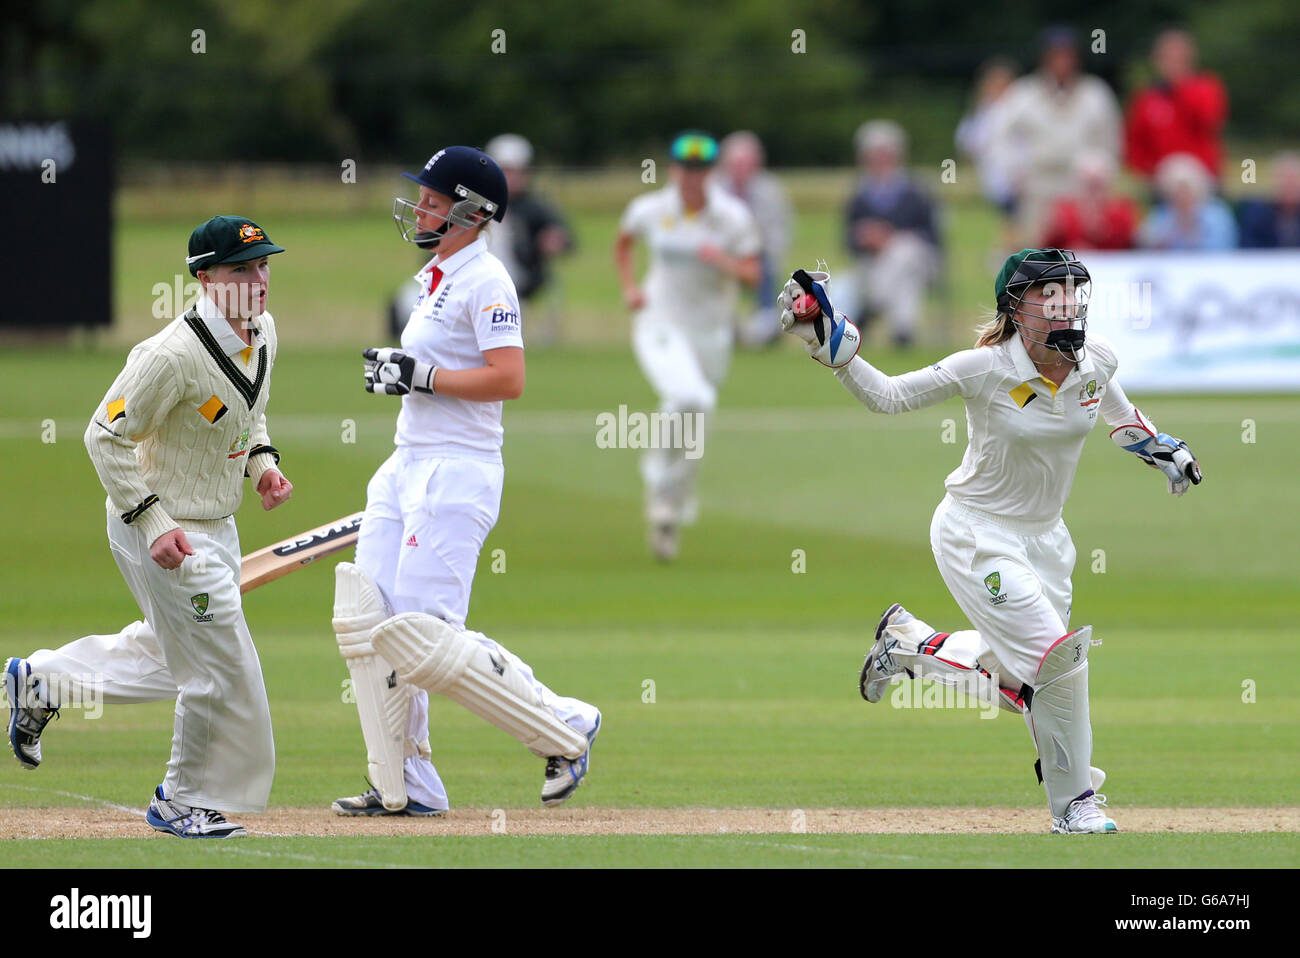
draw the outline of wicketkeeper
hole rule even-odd
[[[1184,442],[1160,432],[1127,398],[1114,376],[1118,363],[1110,343],[1085,335],[1090,274],[1071,250],[1026,248],[1008,258],[995,280],[996,317],[979,328],[976,348],[957,352],[924,369],[889,377],[858,356],[859,331],[830,305],[827,273],[797,271],[779,297],[783,328],[805,340],[810,355],[828,367],[852,395],[873,412],[894,414],[926,407],[960,395],[966,404],[969,442],[961,465],[946,478],[947,494],[934,513],[930,531],[932,549],[943,580],[974,628],[941,633],[894,603],[882,615],[860,676],[860,692],[868,702],[879,702],[892,678],[900,673],[974,687],[982,697],[1024,715],[1038,753],[1037,774],[1045,789],[1055,834],[1116,832],[1097,791],[1105,774],[1093,767],[1088,695],[1088,663],[1092,626],[1069,630],[1075,549],[1061,516],[1085,440],[1101,413],[1118,444],[1164,474],[1169,492],[1180,496],[1202,479],[1199,465]]]

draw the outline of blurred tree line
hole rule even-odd
[[[719,132],[748,127],[762,135],[776,166],[850,163],[852,131],[866,118],[889,115],[910,129],[915,160],[930,161],[953,155],[953,127],[968,105],[974,71],[987,57],[1005,55],[1032,69],[1035,37],[1049,22],[1046,12],[1031,18],[1018,0],[955,4],[948,0],[806,0],[674,0],[454,3],[443,0],[201,0],[46,0],[5,11],[0,113],[7,117],[91,114],[113,122],[120,156],[129,161],[279,160],[339,163],[341,159],[412,164],[450,141],[477,144],[506,129],[528,135],[544,163],[582,166],[659,155],[673,132],[688,126]],[[1300,46],[1300,6],[1293,0],[1101,0],[1061,8],[1061,20],[1081,33],[1084,68],[1109,80],[1123,100],[1146,77],[1149,42],[1162,25],[1185,24],[1199,40],[1203,64],[1223,76],[1231,96],[1230,136],[1273,145],[1300,134],[1300,73],[1292,52]],[[1105,53],[1089,53],[1094,30],[1104,30]]]

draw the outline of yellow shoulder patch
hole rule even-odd
[[[1031,386],[1027,383],[1023,383],[1010,390],[1009,394],[1018,407],[1023,409],[1026,404],[1036,395]]]
[[[209,423],[214,423],[218,420],[226,413],[227,409],[225,405],[218,397],[214,395],[198,407],[198,411]]]
[[[121,398],[107,402],[106,409],[106,413],[110,424],[125,416],[125,399]]]

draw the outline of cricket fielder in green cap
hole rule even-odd
[[[1093,767],[1088,694],[1088,660],[1092,626],[1069,629],[1075,548],[1061,516],[1086,438],[1102,416],[1118,444],[1164,474],[1169,492],[1179,496],[1201,481],[1200,467],[1184,442],[1160,432],[1129,401],[1115,377],[1118,361],[1110,343],[1085,331],[1091,276],[1072,251],[1059,249],[1025,249],[1009,257],[995,280],[996,316],[979,329],[975,347],[951,355],[926,368],[890,378],[856,355],[861,339],[856,327],[830,305],[827,273],[798,270],[779,298],[783,328],[805,340],[811,356],[831,368],[844,387],[872,412],[891,414],[920,409],[960,395],[966,404],[968,445],[961,465],[946,478],[946,494],[933,515],[930,542],[942,578],[973,628],[951,632],[936,630],[894,602],[881,616],[860,677],[860,694],[869,702],[881,701],[890,682],[922,677],[960,688],[1024,716],[1038,754],[1035,770],[1045,789],[1054,834],[1104,834],[1118,830],[1097,793],[1105,774]]]
[[[234,517],[248,479],[268,511],[287,500],[293,487],[278,469],[279,455],[268,436],[265,412],[277,347],[274,322],[265,309],[270,277],[269,256],[283,252],[252,219],[218,215],[192,231],[186,263],[203,290],[192,308],[131,350],[125,366],[95,410],[83,440],[107,495],[108,536],[112,554],[144,617],[112,635],[90,635],[61,647],[7,660],[4,677],[10,706],[9,743],[21,766],[32,770],[41,763],[41,732],[60,707],[94,696],[109,704],[175,700],[174,732],[165,776],[154,792],[145,818],[156,830],[182,838],[229,838],[246,833],[222,814],[265,810],[275,769],[270,713],[260,663],[241,608],[239,543]]]

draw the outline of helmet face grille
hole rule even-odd
[[[1071,250],[1048,249],[1028,251],[1007,281],[998,301],[998,310],[1008,316],[1026,339],[1033,343],[1056,350],[1075,362],[1083,357],[1091,283],[1090,273]],[[1020,315],[1046,321],[1046,328],[1028,325],[1016,318]],[[1044,292],[1041,302],[1025,303],[1026,295],[1036,288]],[[1054,329],[1053,324],[1066,324]]]

